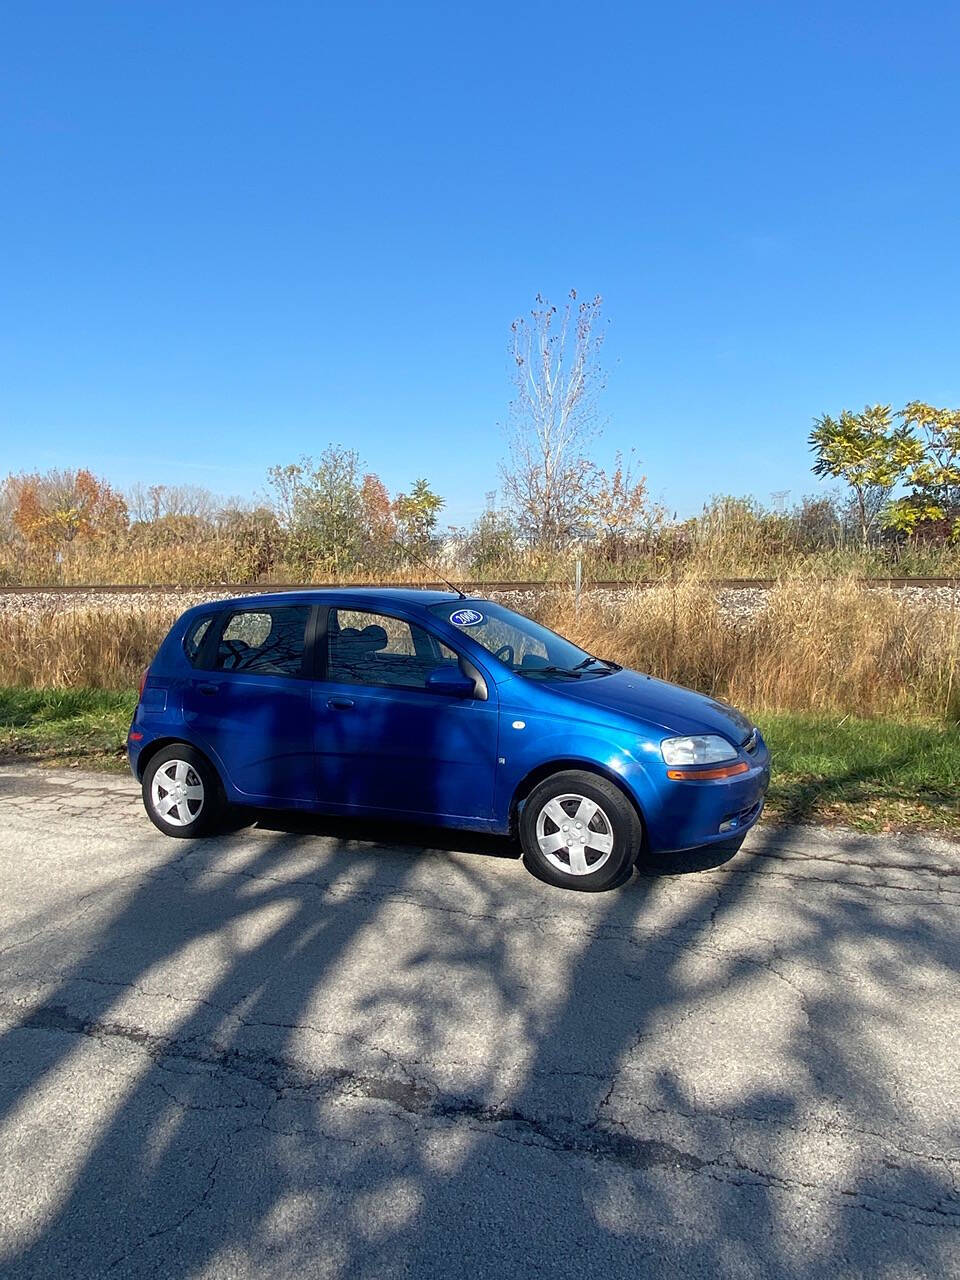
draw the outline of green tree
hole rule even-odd
[[[866,547],[872,530],[878,522],[878,496],[886,498],[909,466],[917,461],[916,440],[908,424],[894,425],[890,405],[866,406],[860,414],[844,409],[837,420],[827,414],[816,420],[808,440],[817,457],[813,468],[814,474],[842,479],[850,487],[855,502],[862,546]]]
[[[356,565],[362,558],[364,535],[362,484],[359,456],[355,451],[331,444],[316,461],[304,456],[298,463],[272,467],[267,474],[275,493],[275,505],[281,525],[288,535],[291,558],[303,567],[329,569],[339,573]]]
[[[497,506],[496,491],[487,493],[484,511],[462,538],[462,549],[471,575],[481,577],[485,574],[492,572],[502,577],[506,577],[517,556],[518,535],[510,513]]]
[[[915,439],[915,453],[903,477],[910,492],[890,505],[886,521],[892,527],[911,534],[926,525],[947,525],[953,538],[960,539],[960,410],[934,407],[919,401],[908,403],[898,414],[906,428],[921,433]]]
[[[402,541],[420,548],[427,547],[434,535],[439,514],[445,504],[443,499],[433,492],[426,478],[418,478],[409,494],[398,493],[393,505],[397,528]]]
[[[240,581],[253,582],[271,573],[283,559],[286,552],[286,540],[275,513],[271,508],[261,505],[249,507],[234,503],[223,508],[218,514],[217,527],[220,537],[226,540],[230,549],[231,573]]]

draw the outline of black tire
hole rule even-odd
[[[229,811],[221,781],[216,771],[204,755],[186,743],[173,743],[160,749],[148,762],[142,778],[142,798],[148,817],[161,832],[175,838],[193,838],[215,834],[227,826]],[[186,788],[167,817],[154,801],[158,793],[162,802],[174,792],[165,784],[178,785],[176,777],[166,777],[166,767],[181,761],[185,767],[182,785]],[[158,773],[161,780],[154,786]]]
[[[565,770],[550,776],[536,786],[527,798],[520,813],[519,833],[528,869],[540,878],[560,887],[589,892],[602,891],[616,886],[628,877],[642,843],[642,825],[637,811],[619,788],[601,776],[582,770]],[[560,812],[569,817],[572,841],[588,841],[578,845],[556,848],[552,856],[541,848],[541,837],[547,843],[561,840],[566,829],[559,820]],[[576,817],[580,810],[579,800],[591,802],[599,808],[584,825],[577,826]],[[552,801],[558,801],[557,821],[543,810]],[[612,836],[612,846],[607,850],[600,847]],[[598,847],[589,843],[592,836]]]

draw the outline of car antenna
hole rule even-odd
[[[390,540],[403,552],[417,561],[430,572],[434,574],[437,580],[441,581],[457,594],[460,599],[468,599],[467,595],[462,589],[451,582],[441,574],[437,572],[436,567],[430,564],[427,560],[412,549],[407,547],[398,539],[394,537]]]

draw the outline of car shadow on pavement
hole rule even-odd
[[[264,810],[251,810],[237,820],[238,825],[254,825],[263,830],[312,837],[335,839],[352,844],[425,851],[469,853],[487,857],[517,860],[524,856],[518,837],[439,827],[406,820],[380,820]],[[742,844],[742,837],[736,841],[686,850],[653,854],[640,850],[635,865],[612,887],[617,888],[629,881],[634,872],[641,877],[649,877],[693,874],[721,866],[735,856]],[[540,875],[536,867],[523,860],[526,870],[547,885],[551,883]]]
[[[440,827],[403,820],[380,820],[261,810],[248,812],[248,820],[262,830],[340,840],[344,842],[392,848],[400,846],[409,849],[472,853],[494,858],[515,859],[521,856],[519,841],[512,837]]]

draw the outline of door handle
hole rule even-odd
[[[215,695],[218,691],[219,686],[211,683],[200,683],[197,687],[199,692],[204,695],[211,696]]]
[[[345,697],[331,697],[327,702],[327,707],[331,709],[348,709],[354,706],[353,700]]]

